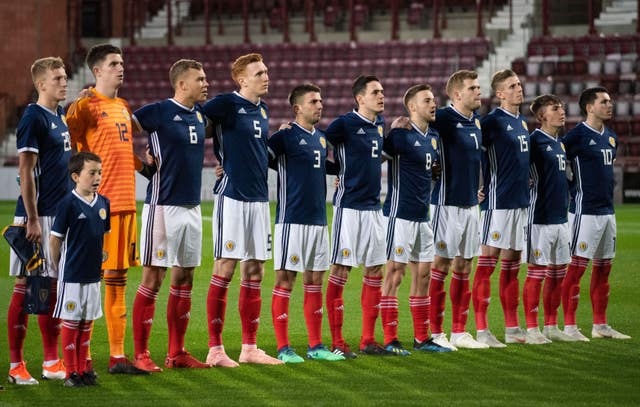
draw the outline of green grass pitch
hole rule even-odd
[[[43,382],[38,386],[17,386],[4,383],[5,391],[0,392],[0,406],[133,406],[242,405],[246,406],[265,405],[291,406],[310,405],[361,405],[370,406],[411,405],[442,406],[448,405],[477,406],[636,406],[640,404],[640,299],[640,204],[617,207],[618,233],[618,252],[611,278],[609,321],[615,328],[634,337],[629,341],[594,340],[589,343],[555,343],[544,346],[510,345],[507,349],[466,350],[445,354],[413,354],[407,358],[362,356],[356,360],[332,363],[312,361],[293,366],[242,366],[236,369],[171,370],[145,377],[113,376],[107,373],[108,345],[104,317],[96,322],[92,344],[94,365],[99,375],[100,386],[93,388],[65,389],[60,382]],[[212,204],[203,203],[204,224],[203,265],[197,269],[194,284],[192,311],[186,346],[197,358],[205,359],[207,351],[206,298],[212,263],[211,216]],[[361,272],[354,269],[345,290],[345,338],[356,347],[360,332],[360,305]],[[8,244],[0,243],[0,264],[4,265],[0,278],[0,353],[4,371],[8,372],[6,314],[14,280],[8,277]],[[273,270],[272,262],[266,263],[262,294],[263,302],[258,345],[275,356],[275,342],[270,311]],[[240,328],[237,305],[239,283],[236,275],[230,290],[224,338],[228,354],[236,360],[240,350]],[[163,362],[167,344],[165,309],[169,288],[167,279],[160,294],[150,345],[152,356],[159,365]],[[292,345],[303,355],[306,350],[306,337],[302,309],[302,286],[300,278],[291,297],[290,318],[290,337]],[[31,316],[25,347],[25,356],[31,373],[38,378],[42,356],[37,320]],[[404,281],[400,291],[400,339],[408,346],[412,341],[412,327],[408,304],[408,281]],[[588,270],[583,279],[578,323],[589,337],[591,327],[591,315],[588,283],[591,275]],[[497,291],[497,273],[492,277],[494,300],[490,308],[490,327],[501,338],[504,326]],[[140,278],[140,268],[129,270],[127,301],[129,313]],[[0,222],[4,225],[11,222],[14,202],[0,203]],[[131,319],[129,314],[126,351],[133,354]],[[331,343],[326,317],[323,329],[325,343]],[[467,328],[474,334],[473,314]],[[519,280],[522,286],[525,274],[522,266]],[[447,315],[445,329],[451,326]],[[381,327],[376,334],[381,339]]]

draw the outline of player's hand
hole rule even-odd
[[[223,169],[222,165],[218,165],[214,170],[216,177],[217,181],[218,180],[222,178],[224,174],[224,167]]]
[[[334,187],[337,189],[340,183],[340,180],[337,176],[334,183]]]
[[[290,122],[288,123],[282,123],[279,128],[278,130],[281,131],[279,130],[291,129],[292,127]]]
[[[33,243],[41,243],[42,233],[41,226],[37,218],[33,219],[32,218],[28,218],[26,226],[26,236],[27,240]]]
[[[529,180],[529,187],[532,188],[533,188],[534,184],[534,181],[531,177]]]
[[[479,189],[477,194],[478,202],[481,203],[485,200],[485,195],[483,191],[483,187],[482,185]]]
[[[441,167],[440,162],[436,160],[437,161],[434,161],[431,168],[432,176],[431,175],[432,180],[436,180],[440,179],[441,173]]]
[[[155,163],[155,161],[153,156],[151,153],[149,145],[147,144],[145,147],[145,155],[146,163],[149,165],[154,165]]]
[[[397,118],[392,122],[391,127],[392,129],[397,128],[403,128],[409,130],[411,129],[411,123],[409,118],[404,116],[401,116]]]
[[[78,95],[78,99],[80,99],[90,97],[94,95],[92,89],[90,88],[85,88],[80,91]]]

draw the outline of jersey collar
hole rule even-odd
[[[72,191],[72,192],[79,200],[88,205],[91,207],[93,207],[96,203],[98,198],[98,194],[96,193],[94,193],[94,197],[92,201],[90,203],[76,192],[75,187]]]
[[[468,121],[472,121],[472,119],[474,118],[474,114],[473,111],[470,117],[468,117],[466,116],[460,112],[455,108],[453,104],[452,104],[448,107],[450,108],[457,114]]]
[[[315,135],[316,131],[315,126],[312,131],[310,131],[306,129],[298,123],[294,121],[292,124],[294,125],[304,132],[310,135]]]
[[[506,114],[514,118],[519,118],[520,114],[515,115],[512,113],[501,107],[497,107],[496,109],[498,109],[505,113]]]
[[[425,132],[422,132],[418,126],[413,122],[410,122],[414,130],[419,134],[424,137],[426,137],[429,131],[429,127],[428,126]]]
[[[606,126],[603,125],[602,131],[599,131],[596,129],[587,124],[586,121],[583,121],[582,124],[589,129],[594,132],[600,135],[603,135],[605,131]]]
[[[42,105],[36,103],[36,105],[44,110],[49,113],[57,117],[59,116],[58,112],[50,110],[50,109]]]
[[[537,129],[537,131],[541,133],[545,136],[557,142],[558,140],[559,142],[558,138],[555,137],[547,133],[543,130],[540,128]]]
[[[190,112],[193,112],[195,108],[195,103],[194,106],[191,108],[190,108],[180,103],[173,98],[169,98],[168,100],[172,102],[178,106]]]
[[[352,113],[353,112],[356,115],[362,120],[373,125],[378,125],[379,117],[379,115],[376,115],[376,119],[375,122],[370,120],[359,113],[357,110],[353,109]]]
[[[262,100],[260,98],[259,101],[256,103],[255,103],[241,95],[238,91],[234,91],[233,93],[237,96],[251,104],[257,106],[259,106]]]

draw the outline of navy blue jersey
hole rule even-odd
[[[595,215],[605,215],[614,213],[613,193],[614,189],[614,183],[613,162],[616,156],[617,142],[617,137],[615,133],[606,127],[600,132],[585,123],[581,122],[562,139],[574,175],[570,185],[571,200],[570,205],[570,212],[578,214]]]
[[[206,123],[198,105],[191,108],[182,105],[172,99],[147,105],[134,112],[134,119],[139,123],[141,128],[149,133],[148,144],[157,166],[157,170],[148,185],[145,203],[149,204],[187,206],[199,205],[201,197],[202,169],[204,157],[204,147]]]
[[[92,202],[88,202],[73,190],[60,203],[52,229],[51,234],[64,240],[62,247],[59,268],[59,275],[64,282],[75,283],[90,283],[99,282],[101,277],[101,268],[103,260],[103,246],[104,234],[110,231],[110,208],[109,199],[96,193]]]
[[[383,147],[384,153],[389,156],[388,167],[388,191],[383,207],[383,215],[418,222],[425,222],[429,220],[429,209],[431,186],[431,169],[433,162],[437,160],[437,142],[438,136],[437,131],[429,128],[425,134],[412,123],[413,130],[399,128],[391,130],[384,140]]]
[[[266,145],[268,133],[268,112],[266,104],[260,101],[257,105],[243,97],[237,92],[219,95],[206,103],[203,107],[204,114],[210,119],[216,130],[216,135],[214,139],[214,152],[224,168],[224,174],[214,189],[214,193],[223,195],[236,200],[248,202],[268,202],[268,155]]]
[[[530,199],[529,216],[533,224],[561,224],[569,221],[567,216],[569,195],[568,188],[568,181],[566,175],[566,156],[564,147],[561,141],[539,129],[530,134],[530,177],[533,183],[530,193]]]
[[[480,122],[477,114],[473,114],[471,118],[464,116],[452,106],[436,110],[436,121],[430,125],[439,132],[439,151],[441,166],[441,180],[434,185],[431,202],[435,205],[448,205],[462,207],[474,206],[478,204],[477,196],[479,184],[481,157],[482,136]]]
[[[337,118],[329,126],[326,131],[327,140],[334,146],[334,158],[340,169],[338,174],[339,184],[334,195],[333,206],[361,210],[375,210],[380,209],[381,172],[384,119],[378,115],[374,123],[357,112],[353,111]]]
[[[34,170],[34,175],[36,190],[38,216],[55,216],[58,203],[72,189],[68,174],[68,162],[71,155],[71,149],[70,136],[62,107],[58,106],[55,112],[37,104],[29,104],[26,109],[17,127],[17,153],[30,152],[37,154],[37,161]],[[21,195],[17,202],[15,216],[23,217],[27,216]]]
[[[268,139],[267,143],[270,154],[277,160],[278,182],[278,198],[276,212],[276,223],[286,223],[310,225],[327,225],[326,208],[326,182],[325,178],[326,170],[325,162],[327,153],[325,135],[319,130],[309,132],[295,122],[290,129],[285,129],[277,132]]]
[[[501,108],[496,108],[481,120],[483,152],[483,169],[484,191],[486,198],[481,204],[481,209],[507,209],[526,208],[529,203],[529,134],[526,122],[522,116],[512,114]]]

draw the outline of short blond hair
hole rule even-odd
[[[449,98],[453,99],[453,92],[462,88],[465,80],[469,79],[474,80],[478,78],[478,75],[476,71],[468,70],[460,70],[453,73],[448,80],[446,84],[446,92]]]
[[[31,69],[31,75],[34,86],[37,86],[37,82],[48,70],[52,70],[60,68],[64,68],[64,64],[63,60],[59,57],[47,57],[38,59],[32,64]]]
[[[252,63],[259,62],[263,61],[262,55],[258,53],[251,53],[238,57],[233,63],[231,69],[231,75],[233,80],[237,83],[238,81],[238,77],[244,73],[248,65]]]
[[[199,70],[203,70],[203,65],[199,62],[194,60],[188,59],[180,59],[173,64],[170,69],[169,74],[170,82],[174,89],[179,77],[190,69]]]

